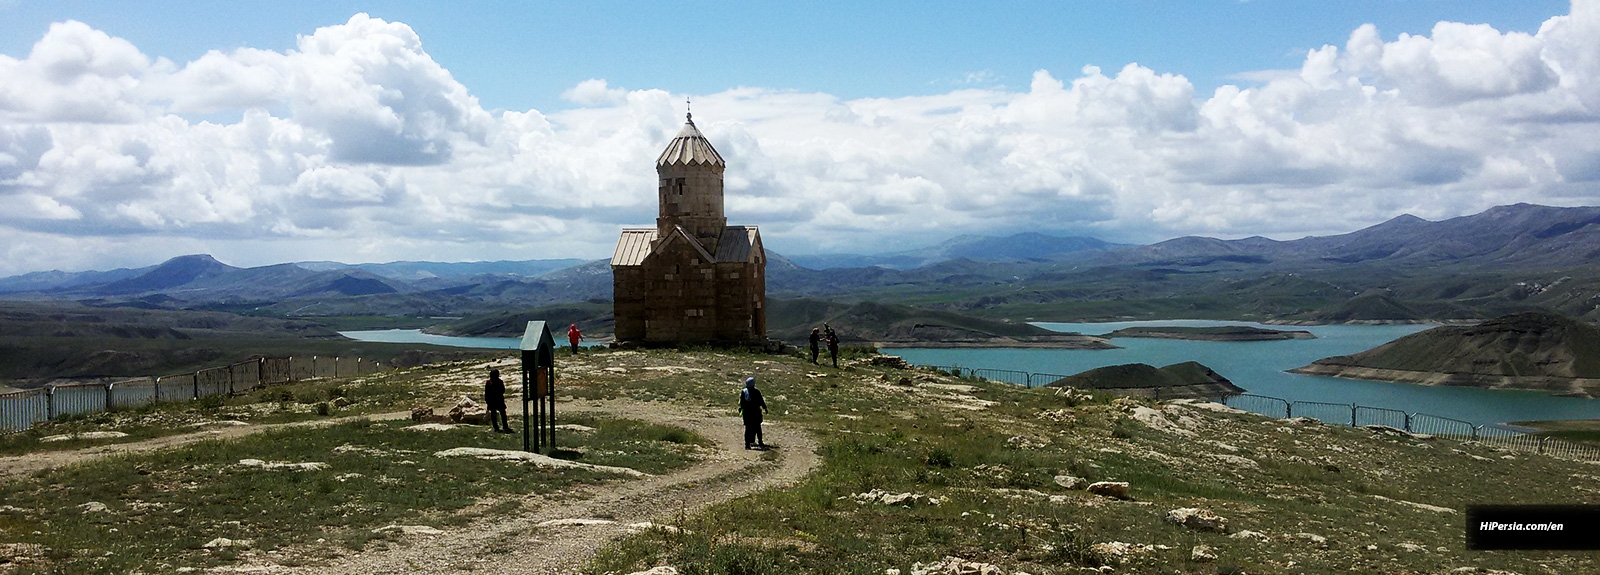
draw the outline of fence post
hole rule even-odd
[[[105,398],[105,411],[110,412],[113,408],[113,401],[112,401],[114,390],[113,392],[114,383],[104,384]]]
[[[45,394],[47,406],[47,420],[53,421],[56,417],[54,399],[54,386],[45,387],[46,394]]]
[[[1354,402],[1351,405],[1352,412],[1351,421],[1351,427],[1353,428],[1357,427],[1357,406]]]
[[[1472,427],[1472,433],[1471,440],[1475,442],[1479,440],[1479,429],[1484,426],[1480,425]]]
[[[257,364],[257,387],[265,387],[265,370],[264,366],[265,358],[258,358],[256,362]]]
[[[1293,402],[1285,401],[1285,410],[1286,415],[1285,419],[1292,419],[1293,417],[1292,410],[1292,406]]]
[[[1538,453],[1543,454],[1545,453],[1546,442],[1549,438],[1546,436],[1542,436],[1539,438],[1538,449]]]
[[[192,379],[193,387],[193,394],[190,399],[199,399],[199,378],[198,374],[201,373],[197,370],[193,375]]]
[[[1412,432],[1412,414],[1406,412],[1404,421],[1405,423],[1405,431]]]

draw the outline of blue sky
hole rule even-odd
[[[295,36],[344,21],[357,12],[410,25],[423,38],[426,50],[490,109],[555,110],[571,106],[559,94],[582,80],[604,77],[615,87],[664,89],[676,93],[712,93],[743,86],[826,92],[846,99],[931,94],[972,85],[1025,87],[1035,69],[1075,70],[1089,64],[1115,70],[1130,62],[1187,77],[1202,95],[1251,71],[1298,67],[1308,50],[1342,42],[1358,26],[1371,22],[1390,39],[1400,33],[1426,34],[1438,20],[1489,24],[1502,31],[1535,32],[1543,21],[1567,10],[1566,0],[1354,0],[1350,1],[1216,0],[1088,2],[1038,1],[993,4],[934,2],[351,2],[339,1],[250,3],[178,0],[153,3],[118,0],[50,1],[13,0],[0,23],[0,54],[23,55],[51,23],[74,19],[136,44],[147,54],[185,63],[211,50],[250,47],[280,51],[294,48]]]
[[[1559,205],[1600,204],[1600,2],[1401,1],[1305,2],[707,3],[160,2],[0,0],[0,274],[147,265],[176,255],[205,252],[238,266],[294,261],[478,260],[608,256],[621,226],[649,225],[654,218],[652,160],[682,122],[683,98],[693,97],[700,126],[728,161],[728,214],[732,223],[761,225],[769,249],[791,253],[885,251],[921,247],[963,233],[999,235],[1028,230],[1142,243],[1184,235],[1292,238],[1346,232],[1406,213],[1439,220],[1519,201]]]

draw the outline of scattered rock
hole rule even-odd
[[[328,464],[324,462],[307,462],[299,463],[267,462],[263,460],[255,459],[241,459],[238,464],[245,467],[251,467],[265,469],[288,469],[298,471],[313,471],[327,468]]]
[[[941,505],[943,501],[940,498],[906,492],[902,493],[894,493],[877,489],[867,492],[854,494],[850,497],[859,504],[879,504],[895,506],[908,506],[920,503],[935,506]]]
[[[888,367],[896,369],[907,370],[913,368],[904,359],[898,356],[888,355],[874,355],[865,359],[864,363],[874,366]]]
[[[343,397],[336,397],[331,403],[334,407],[339,408],[347,407],[353,403],[352,401],[347,398]]]
[[[1086,489],[1092,494],[1121,499],[1129,499],[1128,492],[1131,485],[1127,482],[1117,482],[1104,481],[1092,483]]]
[[[392,524],[372,530],[372,533],[378,534],[398,532],[404,535],[442,535],[444,531],[429,526],[421,525],[404,525]]]
[[[1166,520],[1192,529],[1225,533],[1227,529],[1227,519],[1220,516],[1208,510],[1196,508],[1178,508],[1170,511],[1166,516]]]
[[[1266,542],[1270,541],[1270,537],[1262,533],[1248,530],[1242,530],[1227,536],[1231,539],[1244,540],[1254,540],[1260,542]]]
[[[1019,435],[1008,438],[1007,443],[1008,446],[1019,449],[1039,449],[1047,446],[1046,443]]]
[[[419,422],[423,421],[434,416],[434,411],[432,407],[424,406],[417,406],[412,408],[410,416],[411,420]]]
[[[409,426],[402,428],[403,430],[418,431],[447,431],[455,429],[462,426],[456,424],[442,423],[423,423],[415,425]]]
[[[1194,437],[1194,432],[1179,426],[1171,421],[1160,411],[1145,406],[1136,406],[1131,409],[1131,417],[1136,420],[1155,430],[1187,437]]]
[[[617,522],[613,520],[592,518],[565,518],[561,519],[549,520],[537,524],[538,527],[589,526],[602,525],[611,525]]]
[[[202,547],[207,549],[230,548],[234,547],[247,549],[253,546],[253,540],[243,539],[236,540],[222,537],[218,537],[202,545]]]
[[[1290,425],[1314,427],[1323,425],[1321,421],[1314,418],[1306,417],[1295,417],[1284,420],[1283,422]]]
[[[561,424],[556,426],[556,430],[561,430],[578,433],[590,433],[596,431],[596,429],[591,427],[577,424]]]
[[[1226,454],[1204,454],[1208,457],[1229,465],[1236,468],[1252,469],[1252,470],[1260,468],[1259,464],[1253,460],[1242,456]]]
[[[1394,499],[1378,495],[1370,495],[1376,499],[1396,503],[1434,512],[1456,514],[1457,510],[1450,508]]]
[[[925,565],[919,562],[913,564],[910,575],[1004,575],[1003,570],[992,564],[971,561],[951,556],[947,556],[937,562]]]
[[[1191,550],[1191,561],[1200,562],[1210,562],[1215,561],[1218,557],[1216,549],[1208,545],[1195,545]]]
[[[456,457],[476,457],[482,459],[527,462],[540,467],[555,468],[571,468],[622,474],[644,478],[647,474],[630,468],[598,465],[569,461],[529,452],[466,447],[460,447],[436,452],[434,456],[443,458]]]
[[[1293,536],[1295,538],[1317,546],[1320,548],[1327,548],[1327,541],[1326,537],[1309,533],[1297,533]]]
[[[629,575],[678,575],[679,571],[675,567],[669,566],[658,566],[647,570],[630,573]]]
[[[1427,548],[1421,545],[1409,543],[1400,543],[1395,546],[1405,551],[1413,553],[1422,552],[1426,552]]]
[[[58,442],[76,439],[87,440],[112,439],[127,437],[127,433],[115,431],[92,431],[70,434],[54,435],[41,438],[39,441],[44,442]]]
[[[484,425],[488,423],[486,409],[468,397],[464,397],[449,411],[449,418],[453,423],[472,425]]]
[[[1083,489],[1087,487],[1089,482],[1085,479],[1070,475],[1058,475],[1054,477],[1054,483],[1063,488],[1073,490]]]
[[[77,506],[86,514],[91,513],[104,513],[109,512],[108,507],[103,503],[95,501],[91,501]]]
[[[1119,566],[1138,555],[1151,552],[1155,549],[1151,545],[1137,544],[1131,544],[1117,541],[1092,544],[1089,549],[1090,555],[1103,565]]]

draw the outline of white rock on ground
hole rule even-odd
[[[648,474],[630,468],[589,464],[558,459],[539,454],[520,451],[465,447],[460,447],[437,452],[433,455],[440,458],[459,457],[476,457],[481,459],[513,461],[531,463],[539,467],[584,469],[602,472],[616,473],[645,478]]]
[[[561,430],[580,433],[588,433],[596,431],[595,428],[578,424],[561,424],[556,426],[556,430]]]
[[[1130,486],[1128,482],[1114,482],[1104,481],[1090,484],[1086,489],[1093,494],[1122,499],[1127,499]]]
[[[947,556],[939,561],[925,565],[919,562],[913,564],[910,575],[1004,575],[1003,570],[992,564],[971,561],[951,556]]]
[[[1092,544],[1088,550],[1101,564],[1115,566],[1123,564],[1135,556],[1151,552],[1155,549],[1151,545],[1139,544],[1131,544],[1117,541]]]
[[[1326,537],[1309,533],[1296,533],[1294,537],[1325,549],[1327,546],[1327,541]]]
[[[426,423],[403,427],[402,430],[419,431],[447,431],[455,429],[463,426],[456,424]]]
[[[1085,479],[1070,475],[1058,475],[1054,477],[1054,483],[1061,487],[1074,490],[1083,489],[1087,487],[1088,483]]]
[[[1165,518],[1167,521],[1193,529],[1205,531],[1226,532],[1227,528],[1227,519],[1220,516],[1208,510],[1196,508],[1177,508],[1169,511]]]
[[[258,459],[241,459],[238,464],[245,467],[251,467],[265,469],[288,469],[298,471],[313,471],[327,468],[328,464],[324,462],[309,462],[297,463],[269,462]]]
[[[630,573],[629,575],[678,575],[679,571],[675,567],[669,566],[659,566],[647,570]]]
[[[1218,556],[1216,553],[1216,549],[1208,545],[1195,545],[1191,550],[1191,560],[1197,562],[1209,562],[1217,560]]]
[[[878,489],[867,492],[854,494],[850,496],[859,504],[869,504],[876,503],[886,505],[910,505],[921,503],[936,506],[943,504],[939,497],[932,497],[921,494],[914,494],[909,492],[899,493],[894,493]]]
[[[202,545],[203,548],[210,549],[236,547],[249,549],[253,544],[253,540],[242,539],[236,540],[222,537],[218,537]]]
[[[39,441],[44,442],[57,442],[75,439],[89,440],[112,439],[127,437],[127,433],[115,431],[91,431],[72,434],[53,435],[41,438]]]
[[[1155,430],[1187,437],[1193,437],[1195,433],[1172,422],[1160,411],[1145,406],[1137,406],[1132,409],[1131,417],[1136,420]]]
[[[1242,530],[1227,536],[1231,539],[1237,539],[1241,540],[1248,539],[1260,542],[1265,542],[1270,541],[1270,537],[1262,533],[1248,530]]]
[[[1396,503],[1434,512],[1456,514],[1457,510],[1449,508],[1431,505],[1413,502],[1393,499],[1379,495],[1371,495],[1373,498],[1384,501]]]
[[[405,535],[439,535],[446,532],[429,526],[421,525],[404,525],[392,524],[372,530],[372,533],[379,534],[393,532],[399,532]]]
[[[109,511],[108,507],[103,503],[96,501],[91,501],[77,506],[86,514],[89,513],[104,513]]]

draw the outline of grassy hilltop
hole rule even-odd
[[[1474,503],[1600,503],[1600,483],[1593,465],[1419,436],[1275,420],[1188,403],[1156,403],[955,378],[935,372],[872,366],[852,355],[845,369],[818,368],[798,358],[700,350],[598,352],[558,359],[558,413],[659,412],[685,425],[731,420],[739,380],[755,375],[771,406],[769,425],[803,432],[816,446],[820,466],[795,484],[655,521],[672,529],[646,529],[612,542],[581,570],[587,573],[629,573],[667,564],[693,573],[908,573],[935,563],[990,563],[1005,573],[1077,573],[1107,565],[1118,573],[1443,573],[1464,567],[1531,573],[1596,573],[1596,555],[1547,552],[1470,552],[1464,549],[1463,511]],[[380,420],[306,428],[114,458],[20,476],[0,476],[0,546],[16,558],[6,572],[163,572],[180,567],[245,567],[271,573],[423,548],[442,540],[378,531],[384,525],[424,525],[450,533],[561,504],[550,492],[568,480],[509,462],[449,463],[428,454],[449,445],[510,446],[516,439],[469,428],[429,437]],[[123,412],[63,423],[33,433],[130,427],[189,429],[189,423],[289,412],[316,419],[313,405],[337,396],[349,401],[329,416],[384,413],[424,402],[438,407],[474,391],[487,363],[460,363],[411,369],[347,382],[299,385],[280,395],[270,390],[186,411]],[[565,433],[558,439],[577,461],[636,467],[664,475],[740,446],[715,445],[694,434],[598,415],[583,415],[606,436]],[[515,562],[563,535],[529,524],[482,543],[489,562]],[[239,467],[243,458],[285,462],[326,461],[327,468],[260,473]],[[631,482],[626,477],[581,475],[576,480],[597,494]],[[1127,481],[1126,499],[1090,494],[1082,482]],[[1189,507],[1209,511],[1226,521],[1175,523]],[[216,536],[254,541],[250,547],[204,548]],[[792,442],[763,455],[775,463],[799,456]],[[737,484],[743,473],[713,480]],[[110,509],[88,514],[91,501]]]

